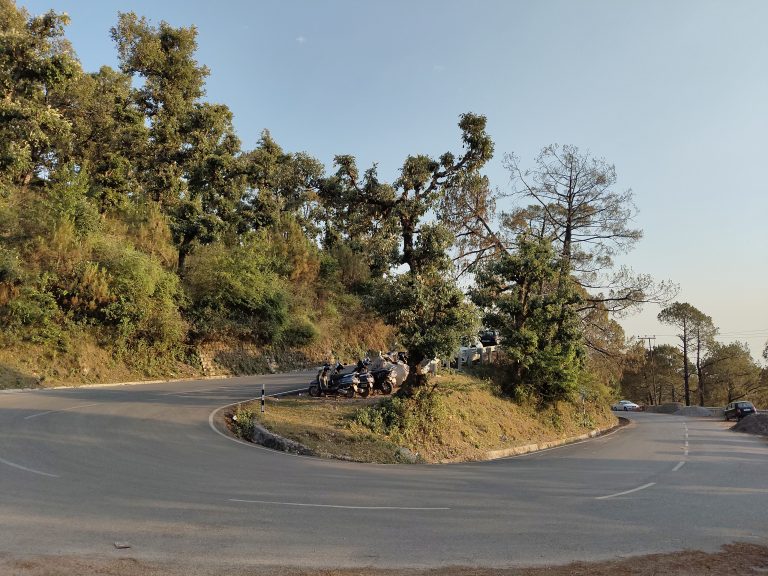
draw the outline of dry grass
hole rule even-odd
[[[330,398],[312,399],[308,397],[277,399],[268,399],[264,416],[260,414],[258,405],[252,406],[263,426],[281,436],[297,441],[321,455],[363,462],[397,463],[395,455],[397,445],[386,439],[381,438],[354,422],[354,416],[358,409],[377,402],[377,398],[360,399]]]
[[[484,459],[489,451],[508,449],[525,445],[575,437],[596,428],[605,428],[615,425],[616,419],[607,407],[588,404],[577,406],[564,402],[541,411],[532,406],[521,406],[495,394],[491,385],[479,379],[464,375],[440,376],[437,392],[440,397],[427,423],[419,422],[405,430],[394,430],[377,434],[355,421],[355,415],[359,410],[382,400],[381,396],[365,399],[315,399],[304,397],[270,401],[261,422],[266,428],[279,435],[300,442],[317,453],[356,461],[390,463],[397,462],[396,450],[401,446],[416,452],[423,461],[433,463]]]

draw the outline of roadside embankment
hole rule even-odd
[[[498,394],[491,383],[465,375],[440,376],[435,393],[410,398],[384,397],[380,396],[364,399],[290,397],[268,400],[265,413],[261,415],[257,406],[237,408],[258,419],[251,435],[253,441],[270,444],[279,449],[277,437],[296,443],[289,446],[288,451],[363,462],[394,463],[405,462],[444,463],[493,459],[549,448],[599,435],[616,426],[618,421],[605,402],[560,402],[551,406],[522,405]]]

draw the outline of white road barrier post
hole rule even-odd
[[[261,413],[265,413],[265,385],[266,384],[262,383],[261,394]]]

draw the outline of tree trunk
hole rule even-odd
[[[190,251],[189,245],[183,245],[179,247],[178,255],[177,272],[179,276],[183,276],[184,272],[186,259]]]
[[[397,396],[403,398],[413,397],[418,389],[427,385],[429,381],[429,374],[418,374],[418,363],[412,366],[409,362],[409,370],[408,375],[399,390],[394,394]]]
[[[701,336],[700,331],[701,330],[697,329],[697,347],[696,366],[698,383],[698,387],[699,405],[703,407],[705,405],[704,390],[704,379],[703,372],[701,364]]]

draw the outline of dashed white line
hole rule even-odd
[[[234,499],[229,499],[230,502],[275,505],[285,506],[306,507],[328,508],[341,509],[366,510],[400,510],[423,511],[440,511],[451,510],[447,507],[412,507],[390,506],[361,506],[339,505],[305,503],[285,502],[256,500]]]
[[[601,500],[608,499],[620,496],[629,494],[643,490],[653,486],[657,483],[651,482],[633,489],[612,494],[598,497],[594,499]]]
[[[64,412],[75,410],[81,408],[93,406],[100,404],[98,403],[92,403],[88,404],[84,404],[64,409],[47,411],[34,414],[25,417],[24,419],[26,420],[46,415]]]
[[[679,470],[680,470],[685,463],[685,461],[680,461],[673,469],[672,471],[675,472]]]

